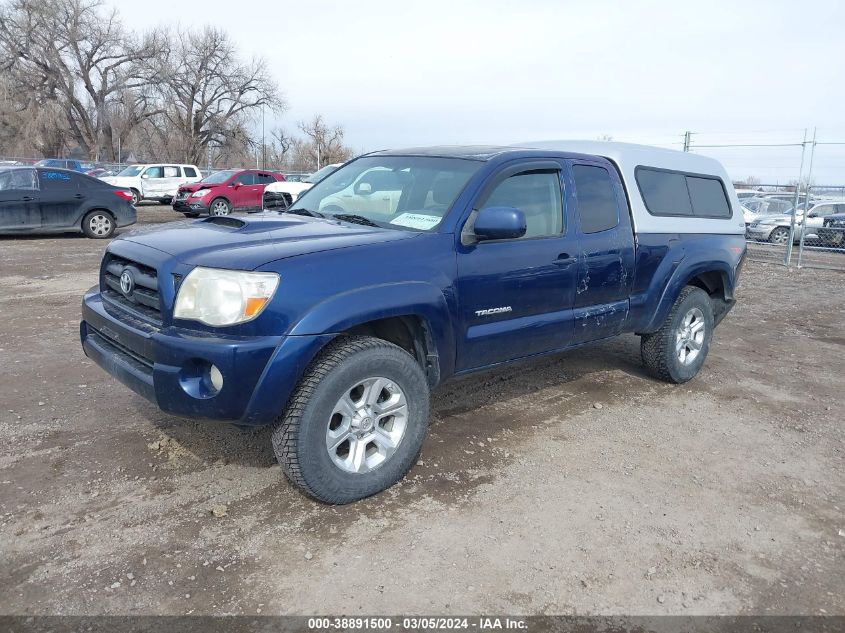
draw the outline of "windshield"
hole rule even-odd
[[[302,182],[314,184],[318,182],[324,178],[338,169],[340,165],[328,165],[302,179]]]
[[[236,170],[221,170],[223,171],[218,171],[211,174],[202,179],[200,182],[207,184],[221,184],[227,181],[232,175],[236,173]]]
[[[354,161],[338,169],[308,190],[289,208],[288,212],[317,213],[328,216],[356,216],[376,225],[388,228],[419,230],[433,230],[441,221],[469,179],[482,166],[482,162],[452,158],[386,156],[369,156]]]
[[[143,166],[129,166],[122,170],[116,175],[123,177],[133,177],[139,175],[143,168]]]

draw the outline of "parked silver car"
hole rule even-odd
[[[746,227],[746,235],[752,239],[771,242],[777,244],[786,244],[789,240],[792,212],[759,218]],[[828,201],[816,201],[807,211],[807,217],[803,224],[804,237],[805,241],[816,241],[820,239],[818,232],[823,225],[825,217],[838,213],[845,213],[845,201]],[[800,208],[795,218],[795,227],[794,242],[798,242],[801,237],[801,229],[804,211]]]

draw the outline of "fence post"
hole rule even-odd
[[[788,267],[790,263],[793,247],[795,226],[796,216],[798,208],[800,191],[803,174],[803,167],[807,141],[807,130],[805,127],[802,145],[802,149],[801,160],[799,170],[799,175],[793,200],[793,211],[790,223],[790,232],[785,256],[784,265]]]
[[[816,128],[814,128],[807,179],[807,183],[805,196],[804,211],[802,215],[801,228],[801,234],[799,244],[799,249],[797,267],[801,268],[804,246],[805,229],[809,204],[810,191],[811,187],[810,184],[812,176],[815,149],[816,145]]]

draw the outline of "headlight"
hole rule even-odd
[[[238,324],[255,318],[262,312],[273,296],[279,283],[279,275],[275,273],[235,271],[198,267],[193,269],[183,281],[179,289],[174,310],[174,318],[194,320],[213,326],[222,326]]]
[[[191,194],[191,197],[195,197],[199,198],[204,196],[208,194],[210,190],[206,189],[203,189],[196,191]]]

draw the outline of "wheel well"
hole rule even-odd
[[[722,272],[718,271],[708,271],[697,275],[688,281],[687,285],[695,286],[700,288],[709,294],[713,298],[726,299],[725,292],[725,280]]]
[[[726,315],[729,309],[731,301],[727,295],[726,291],[725,274],[719,271],[708,271],[697,275],[688,281],[687,285],[698,287],[709,294],[713,308],[714,321],[717,326]]]
[[[209,203],[209,207],[215,202],[219,200],[224,200],[227,204],[231,205],[231,201],[225,196],[221,195],[219,195],[212,199],[212,200],[210,204]]]
[[[116,217],[114,213],[110,210],[106,208],[93,208],[86,211],[83,215],[80,223],[84,222],[85,217],[89,214],[93,212],[103,212],[108,214],[112,219],[112,220],[116,222]]]
[[[390,342],[400,347],[413,356],[425,371],[431,386],[436,385],[440,379],[439,359],[429,326],[426,320],[415,315],[392,317],[366,322],[348,329],[344,334],[370,336]]]

